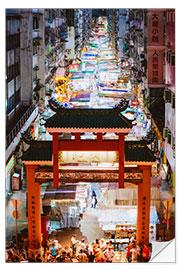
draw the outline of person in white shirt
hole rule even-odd
[[[100,249],[103,251],[105,251],[106,247],[106,244],[103,238],[102,240],[101,238],[100,243]]]
[[[74,255],[76,252],[76,246],[79,241],[76,240],[77,236],[75,233],[71,238],[71,242],[72,254]]]
[[[115,255],[115,253],[113,249],[109,248],[108,248],[104,251],[104,255],[106,259],[106,262],[111,263],[113,259],[113,258]]]
[[[133,247],[130,251],[132,255],[132,262],[137,262],[137,250],[136,245],[133,245]]]

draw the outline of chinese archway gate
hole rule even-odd
[[[46,129],[53,136],[53,141],[34,141],[30,143],[30,148],[23,154],[23,161],[26,166],[27,174],[28,209],[29,250],[36,252],[41,248],[41,230],[40,191],[40,182],[35,181],[35,170],[42,165],[53,165],[53,186],[57,189],[61,183],[61,179],[59,179],[59,151],[114,151],[118,152],[119,160],[118,180],[119,188],[124,188],[124,165],[137,165],[142,173],[142,181],[138,183],[137,223],[137,242],[149,243],[149,229],[150,207],[150,188],[151,166],[154,164],[155,158],[150,150],[145,144],[140,141],[125,141],[125,135],[129,133],[132,128],[132,122],[123,116],[118,108],[110,109],[75,109],[53,108],[57,112],[51,118],[47,120],[45,125]],[[90,140],[83,140],[80,133],[92,132],[96,135],[96,139]],[[58,135],[64,133],[73,133],[75,138],[67,140],[60,139]],[[104,133],[115,133],[119,139],[108,139],[103,138]]]

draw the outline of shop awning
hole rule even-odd
[[[100,211],[99,212],[99,217],[98,219],[100,226],[105,225],[109,225],[109,224],[113,225],[120,224],[129,224],[136,225],[137,221],[137,206],[129,206],[123,205],[125,206],[119,206],[115,207],[114,205],[111,209],[104,209]],[[156,209],[155,207],[151,206],[150,213],[150,224],[155,224],[159,223],[159,220]],[[107,226],[103,227],[106,228],[106,227]]]

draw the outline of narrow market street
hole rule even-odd
[[[140,27],[136,20],[131,20],[128,30],[127,22],[129,14],[123,9],[118,13],[119,19],[119,40],[114,26],[116,15],[94,16],[90,21],[90,28],[85,36],[85,40],[78,52],[74,50],[74,55],[67,64],[65,60],[59,61],[57,65],[50,64],[54,70],[52,74],[47,76],[44,100],[44,106],[40,106],[39,112],[32,125],[22,135],[19,148],[15,150],[21,173],[21,180],[19,188],[7,191],[6,200],[6,236],[7,256],[10,261],[11,246],[19,246],[32,256],[34,254],[44,257],[44,262],[59,262],[63,251],[71,262],[80,262],[81,246],[85,247],[89,263],[93,254],[93,262],[109,262],[104,254],[112,244],[113,256],[111,262],[150,262],[156,243],[169,242],[175,238],[175,177],[165,154],[168,148],[165,144],[170,137],[164,138],[166,130],[161,134],[153,115],[148,107],[144,92],[147,86],[145,72],[139,68],[135,70],[135,62],[133,52],[134,46],[132,38],[127,50],[127,36]],[[149,253],[148,258],[142,260],[142,254],[134,258],[131,251],[131,261],[128,256],[131,249],[137,249],[140,244],[142,249],[147,247]],[[69,25],[69,38],[66,42],[69,47],[72,31]],[[49,254],[55,246],[57,253],[54,257]],[[46,62],[50,63],[50,47],[48,47],[48,55]],[[72,242],[74,236],[76,241],[74,254]],[[103,249],[100,245],[101,241],[106,244]],[[13,174],[15,181],[19,171]],[[67,50],[69,54],[73,52],[72,48]],[[50,252],[42,252],[43,247]],[[102,113],[102,121],[98,120]],[[90,144],[95,148],[90,150]],[[173,158],[176,158],[174,149]],[[109,114],[103,114],[106,110]],[[100,113],[96,117],[95,112]]]

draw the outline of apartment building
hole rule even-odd
[[[165,81],[167,85],[164,95],[165,103],[165,118],[164,139],[164,143],[165,161],[166,167],[168,171],[170,182],[173,188],[175,188],[175,146],[175,117],[175,9],[167,9],[165,13],[166,40],[165,61]]]
[[[17,147],[21,140],[21,134],[27,130],[38,115],[38,110],[36,106],[36,100],[34,100],[33,89],[33,35],[32,37],[33,15],[32,10],[28,9],[6,9],[6,191],[11,190],[11,177],[14,172],[19,172],[19,176],[22,180],[23,175],[22,166],[19,166],[16,158],[16,153]]]

